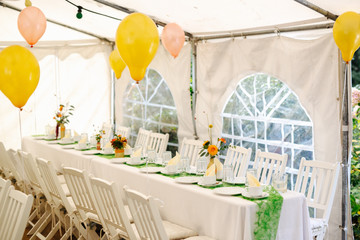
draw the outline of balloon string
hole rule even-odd
[[[21,150],[22,148],[22,128],[21,115],[21,111],[24,109],[20,108],[19,111],[19,122],[20,136]]]

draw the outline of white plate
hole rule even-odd
[[[234,195],[238,195],[243,193],[244,189],[240,187],[224,187],[220,188],[217,188],[213,190],[216,194],[229,196]]]
[[[45,136],[37,136],[32,138],[35,140],[41,140],[45,139]]]
[[[59,144],[62,145],[68,145],[76,143],[74,142],[76,141],[64,142],[60,140]]]
[[[85,155],[94,155],[101,152],[99,151],[101,150],[89,150],[87,151],[83,151],[82,154]]]
[[[128,158],[114,158],[109,161],[112,163],[117,164],[121,164],[125,163],[130,159]]]
[[[245,184],[246,180],[246,178],[244,177],[238,177],[234,179],[232,180],[234,181],[229,182],[231,181],[225,181],[226,183],[233,184]]]
[[[172,173],[168,172],[168,170],[164,168],[161,172],[162,174],[169,175],[175,175],[181,173],[181,171],[179,171],[179,170],[175,172],[170,172]]]
[[[141,161],[136,163],[132,163],[131,161],[131,158],[129,158],[130,160],[129,159],[126,163],[129,165],[134,165],[132,166],[141,165],[143,164],[147,161],[145,160],[141,160]]]
[[[165,168],[161,167],[143,167],[145,168],[140,168],[140,172],[145,173],[156,173],[160,172]]]
[[[65,149],[74,149],[75,146],[73,145],[62,145],[62,148]]]
[[[191,168],[187,171],[186,172],[186,173],[191,174],[196,174],[196,168],[192,166],[189,167]]]
[[[190,176],[186,176],[184,177],[179,177],[175,179],[175,182],[185,184],[189,184],[198,183],[201,179],[201,177],[194,177]]]
[[[56,140],[52,141],[48,141],[48,144],[57,144],[61,141],[59,140]]]
[[[75,145],[74,149],[79,151],[83,151],[91,149],[89,148],[85,148],[81,149],[77,146]]]
[[[260,199],[268,197],[269,195],[268,193],[264,192],[263,193],[261,196],[250,196],[248,192],[245,190],[244,190],[242,194],[243,196],[251,199]]]
[[[206,184],[204,183],[200,180],[198,183],[198,185],[206,187],[211,187],[218,186],[222,184],[222,182],[218,181],[216,183],[212,184]]]
[[[100,154],[107,156],[114,155],[114,153],[105,153],[102,151],[100,151]]]

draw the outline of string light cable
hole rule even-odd
[[[110,18],[116,20],[122,21],[123,20],[115,17],[114,17],[101,13],[82,7],[84,6],[77,5],[74,3],[68,0],[64,0],[67,2],[76,7],[77,7],[77,12],[76,17],[79,19],[81,19],[83,15],[82,16],[82,11],[86,11],[91,13],[99,15]]]

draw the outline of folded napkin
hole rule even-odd
[[[104,148],[112,148],[111,142],[107,142]]]
[[[215,164],[212,164],[206,171],[205,176],[215,176]]]
[[[131,156],[132,157],[141,157],[142,148],[140,148],[134,152]]]
[[[70,139],[71,137],[71,133],[67,133],[64,137],[66,139]]]
[[[79,136],[79,135],[74,129],[74,136]]]
[[[257,178],[253,175],[249,173],[247,173],[247,178],[249,185],[249,187],[256,187],[260,186],[260,183]]]
[[[126,150],[131,150],[132,149],[130,145],[128,144],[126,144],[125,149]]]
[[[86,138],[84,138],[80,140],[79,143],[86,143],[87,142]]]
[[[216,170],[217,172],[222,171],[223,171],[223,165],[220,161],[220,159],[219,161],[216,157],[215,160],[216,161],[214,161],[216,165]]]
[[[171,159],[168,163],[168,165],[177,165],[180,161],[180,157],[181,157],[179,153],[177,152],[176,151],[176,156]]]

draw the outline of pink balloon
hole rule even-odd
[[[22,10],[18,17],[18,28],[21,34],[25,39],[28,43],[28,44],[32,46],[38,42],[38,41],[43,35],[46,29],[46,18],[42,11],[38,8],[33,6],[29,6]]]
[[[161,35],[161,39],[162,43],[167,51],[175,58],[177,57],[181,50],[184,44],[185,40],[185,34],[181,27],[178,24],[174,23],[168,23],[164,28]]]

